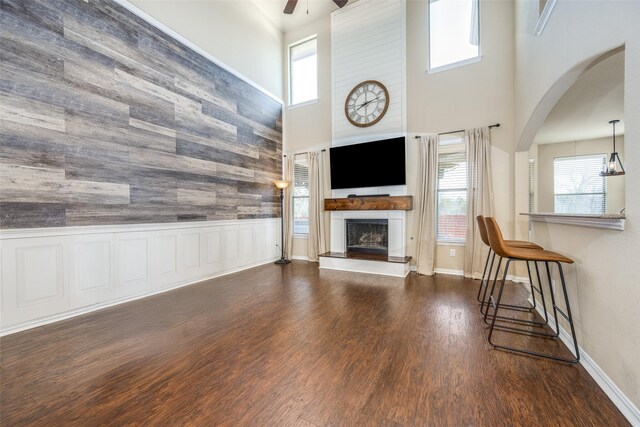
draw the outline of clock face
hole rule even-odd
[[[380,121],[387,111],[389,104],[389,96],[386,87],[380,82],[373,80],[367,80],[355,86],[348,95],[345,102],[345,114],[350,123],[359,127],[368,127],[373,125]]]

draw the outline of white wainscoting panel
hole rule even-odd
[[[127,233],[127,235],[122,235],[117,237],[118,257],[118,270],[117,293],[121,296],[125,296],[143,292],[147,287],[149,283],[149,237],[147,233]]]
[[[265,219],[168,224],[74,227],[43,229],[3,230],[0,239],[1,314],[0,336],[112,305],[272,261],[279,258],[280,219]]]
[[[237,268],[241,264],[240,255],[240,248],[241,242],[239,230],[239,226],[235,225],[236,226],[227,226],[223,228],[224,244],[223,257],[223,268],[226,270]]]
[[[200,231],[197,229],[193,232],[182,234],[179,238],[179,243],[178,247],[180,263],[180,273],[188,277],[196,277],[200,268],[201,260],[201,252]]]
[[[70,306],[68,264],[68,253],[64,239],[54,237],[50,238],[39,238],[28,241],[20,241],[2,242],[2,322],[23,322],[41,314],[45,316],[56,313]]]
[[[178,236],[174,233],[160,232],[152,235],[151,239],[152,273],[153,273],[152,280],[159,288],[174,282],[178,280]]]
[[[332,146],[390,136],[399,136],[406,132],[406,59],[405,47],[406,7],[405,0],[361,0],[333,13],[331,19],[332,61],[332,105],[333,116],[332,125],[333,137]],[[388,88],[390,101],[388,110],[382,120],[371,127],[361,128],[351,125],[345,117],[344,108],[345,99],[353,87],[364,80],[378,80]]]
[[[222,251],[222,227],[213,227],[203,231],[203,236],[202,243],[203,247],[202,251],[203,259],[202,263],[205,274],[212,274],[217,273],[223,270]]]
[[[115,275],[113,258],[114,250],[114,234],[96,234],[87,236],[74,236],[69,239],[72,249],[70,276],[72,293],[71,298],[72,307],[76,307],[106,301],[113,297],[115,281]]]

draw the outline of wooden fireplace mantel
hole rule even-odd
[[[362,210],[413,210],[413,196],[370,196],[368,197],[342,198],[332,198],[324,200],[324,209],[327,211],[339,211]]]

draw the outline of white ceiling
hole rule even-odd
[[[295,10],[293,14],[287,15],[283,13],[283,11],[287,0],[252,0],[255,5],[264,13],[267,18],[283,32],[287,32],[314,21],[324,16],[328,15],[335,10],[339,9],[337,5],[331,0],[299,0]],[[352,3],[356,0],[350,0],[348,4]],[[307,12],[307,3],[308,5],[308,15]]]
[[[534,143],[542,144],[608,137],[612,134],[612,128],[608,121],[615,119],[622,120],[616,127],[616,135],[624,134],[624,50],[602,61],[594,66],[584,74],[571,86],[554,107],[536,136]]]

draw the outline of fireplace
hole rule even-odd
[[[376,253],[377,254],[388,254],[388,219],[345,219],[346,239],[346,252]]]

